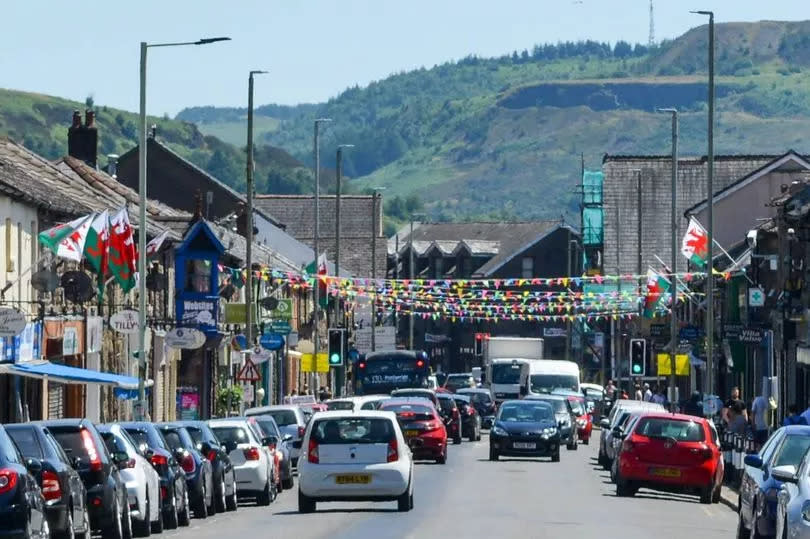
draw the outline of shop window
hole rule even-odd
[[[212,264],[210,260],[192,259],[186,260],[186,277],[185,290],[193,292],[210,294]]]

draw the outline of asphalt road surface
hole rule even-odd
[[[451,539],[474,538],[587,538],[608,539],[727,538],[735,536],[736,514],[723,504],[701,505],[695,496],[660,493],[642,489],[634,498],[618,498],[607,474],[596,463],[598,436],[594,442],[575,451],[563,451],[560,463],[552,463],[547,459],[536,460],[503,458],[498,462],[489,462],[487,437],[476,443],[465,442],[460,446],[451,446],[447,465],[416,464],[415,508],[410,513],[397,513],[395,503],[320,503],[316,514],[304,515],[297,513],[297,490],[284,491],[271,506],[264,508],[242,503],[237,513],[226,513],[203,520],[193,519],[190,527],[165,533],[165,537],[197,539],[260,539],[274,537],[346,539],[421,538],[447,537]]]

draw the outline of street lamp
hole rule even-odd
[[[315,195],[314,199],[315,213],[314,242],[315,270],[316,276],[314,290],[314,308],[313,339],[315,365],[317,365],[317,360],[320,348],[319,337],[319,284],[317,276],[319,272],[319,256],[320,210],[319,206],[320,202],[319,198],[320,176],[320,124],[333,121],[328,118],[319,118],[314,121],[314,149],[315,171]],[[317,369],[313,369],[311,376],[311,387],[314,394],[318,378]]]
[[[671,149],[672,153],[671,178],[671,257],[670,268],[672,289],[671,294],[671,308],[670,315],[671,319],[670,358],[669,403],[677,403],[676,390],[676,348],[678,340],[678,326],[676,309],[677,305],[677,281],[675,276],[677,265],[677,248],[678,222],[676,206],[677,194],[678,152],[678,111],[674,108],[659,108],[658,112],[671,113]]]
[[[414,318],[415,314],[414,309],[413,284],[414,274],[414,263],[413,242],[414,220],[415,217],[425,218],[427,216],[423,213],[412,213],[410,219],[409,248],[409,280],[410,298],[409,337],[409,350],[414,350]]]
[[[138,357],[139,371],[137,418],[141,420],[144,416],[145,404],[145,382],[147,361],[145,351],[146,310],[146,226],[147,180],[147,149],[146,88],[147,51],[150,48],[196,45],[203,45],[230,40],[230,37],[212,37],[190,42],[160,43],[156,44],[140,43],[140,83],[139,116],[139,221],[138,256],[139,328]]]
[[[376,263],[376,239],[378,235],[377,208],[379,196],[380,192],[386,189],[386,187],[373,187],[372,212],[372,276],[373,288],[372,311],[372,321],[371,344],[372,352],[376,350],[376,332],[377,310],[377,286]]]
[[[714,79],[714,39],[714,12],[702,10],[690,12],[709,17],[708,58],[708,116],[707,147],[707,233],[708,253],[706,285],[706,369],[705,394],[712,394],[713,390],[714,348],[714,309],[713,246],[713,169],[714,161],[713,138],[715,90]]]
[[[336,221],[335,226],[336,235],[335,256],[335,276],[339,278],[340,248],[340,220],[341,198],[342,165],[343,155],[343,149],[354,148],[354,144],[338,144],[336,152],[336,204],[335,217]],[[336,315],[339,315],[339,308],[336,308]]]

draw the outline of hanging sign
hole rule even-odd
[[[765,295],[763,290],[759,287],[753,287],[748,289],[748,301],[749,307],[763,307],[765,304]]]
[[[116,313],[110,317],[110,327],[118,333],[127,334],[134,334],[138,332],[139,325],[138,312],[133,310],[123,310]]]
[[[292,299],[286,298],[288,299],[278,299],[278,302],[274,309],[271,312],[271,317],[275,319],[283,319],[288,320],[292,318]]]
[[[290,324],[288,320],[274,320],[270,322],[270,326],[273,332],[283,334],[289,334],[292,329]]]
[[[79,354],[79,344],[78,331],[76,327],[65,327],[64,330],[62,344],[62,356],[73,356]]]
[[[0,308],[0,337],[14,337],[20,334],[25,328],[27,322],[22,312],[12,308]]]
[[[205,343],[206,337],[204,333],[194,328],[175,328],[166,333],[165,340],[166,345],[173,348],[188,349],[198,349]]]
[[[284,346],[284,338],[281,334],[277,333],[266,333],[261,336],[259,341],[262,347],[266,348],[268,350],[278,350]]]

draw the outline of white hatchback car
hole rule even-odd
[[[298,503],[300,512],[307,513],[314,511],[318,501],[397,501],[398,511],[408,511],[413,508],[413,461],[411,452],[404,438],[394,413],[390,412],[360,410],[355,412],[349,411],[329,411],[316,414],[308,426],[304,437],[299,465],[299,486]]]
[[[232,418],[228,419],[213,419],[208,422],[209,426],[228,452],[235,471],[237,492],[238,498],[255,497],[257,505],[269,505],[275,498],[277,493],[274,472],[274,462],[269,450],[258,437],[255,430],[250,426],[246,418]]]

